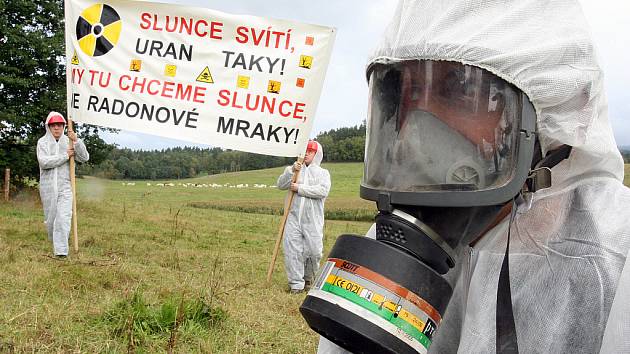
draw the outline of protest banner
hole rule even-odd
[[[237,150],[280,156],[302,156],[312,127],[335,36],[335,28],[250,16],[228,14],[208,9],[150,2],[110,0],[102,2],[83,0],[65,0],[68,113],[76,122],[139,132]]]

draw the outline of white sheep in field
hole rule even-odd
[[[165,186],[172,187],[176,186],[175,185],[174,183],[168,183],[166,184],[165,185]]]
[[[164,184],[162,183],[157,183],[156,186],[160,187],[164,187]]]
[[[151,183],[146,183],[147,186],[151,186]]]
[[[243,184],[239,184],[235,187],[237,188],[241,189],[239,188],[244,188],[244,185]]]
[[[127,186],[135,186],[135,182],[129,182],[128,181]]]

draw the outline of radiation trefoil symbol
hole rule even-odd
[[[83,11],[77,21],[76,28],[76,34],[81,50],[86,54],[90,56],[100,56],[106,54],[115,46],[119,39],[122,26],[122,22],[117,12],[111,6],[104,4],[96,4]]]

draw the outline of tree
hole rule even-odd
[[[10,167],[12,171],[14,182],[19,184],[25,178],[37,178],[39,169],[36,159],[36,142],[45,133],[44,120],[50,111],[65,113],[66,105],[65,72],[64,17],[63,0],[45,0],[41,1],[21,0],[0,0],[0,98],[0,168]],[[76,129],[86,143],[92,156],[91,163],[99,164],[108,153],[99,153],[100,149],[111,150],[112,146],[105,143],[98,136],[99,128],[91,126],[83,126]]]

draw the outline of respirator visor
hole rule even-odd
[[[514,176],[518,160],[519,137],[524,95],[512,85],[484,69],[449,61],[409,60],[384,64],[373,64],[369,72],[370,98],[367,127],[366,160],[362,186],[374,190],[400,192],[470,191],[492,190],[507,184]]]

